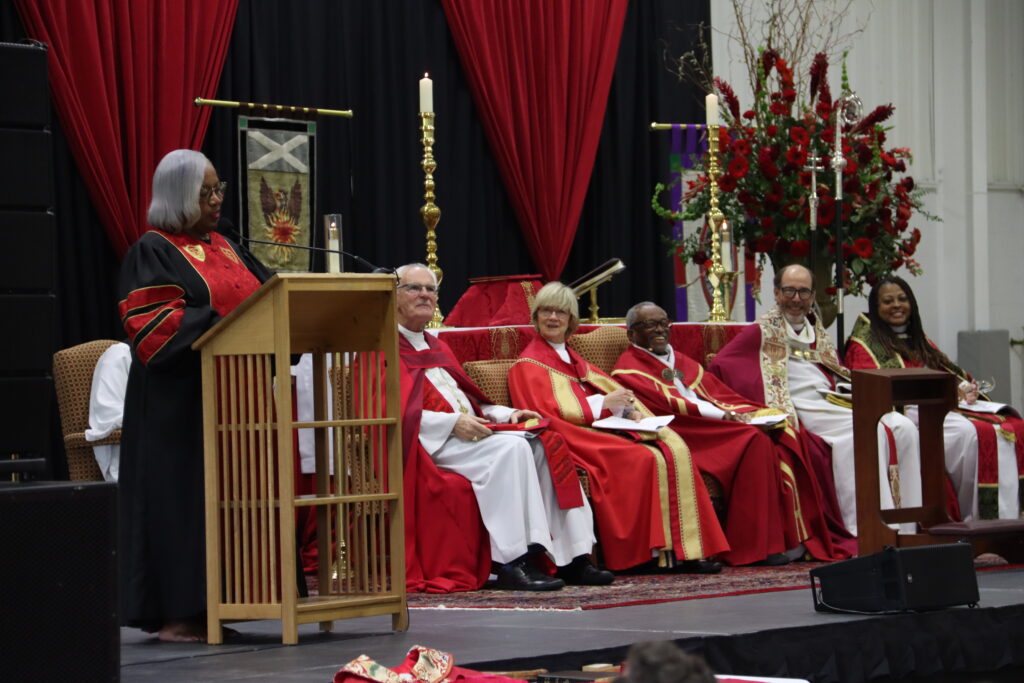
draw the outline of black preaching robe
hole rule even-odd
[[[128,251],[121,269],[119,311],[132,348],[132,361],[125,402],[119,484],[119,540],[122,624],[156,631],[166,620],[200,618],[206,610],[202,414],[200,356],[190,345],[272,275],[252,255],[214,231],[208,242],[185,235],[152,230],[144,234]]]

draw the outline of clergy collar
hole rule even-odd
[[[803,347],[808,347],[815,342],[815,335],[814,328],[809,319],[805,317],[803,326],[799,332],[796,331],[787,319],[783,315],[784,329],[786,334],[787,340],[791,345]]]
[[[567,347],[565,342],[557,343],[551,342],[545,339],[545,341],[555,352],[558,357],[564,362],[571,365],[571,358],[568,353]]]
[[[633,346],[649,354],[670,368],[674,366],[674,354],[671,345],[666,345],[667,353],[665,354],[658,354],[648,348],[642,347],[634,343]]]
[[[398,324],[398,329],[401,334],[411,342],[425,342],[424,332],[422,331],[417,332],[404,327],[400,324]]]

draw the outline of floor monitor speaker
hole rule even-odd
[[[880,552],[820,567],[810,571],[814,604],[816,611],[872,613],[933,610],[958,605],[975,605],[979,598],[971,545],[964,543],[899,548],[888,547]]]

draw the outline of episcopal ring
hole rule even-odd
[[[476,436],[472,437],[471,441],[475,442],[479,441],[480,436]]]

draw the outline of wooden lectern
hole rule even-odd
[[[862,556],[881,551],[886,546],[903,547],[967,541],[971,544],[975,553],[996,552],[1013,561],[1024,556],[1024,520],[981,520],[969,522],[951,522],[946,509],[943,423],[947,412],[957,407],[957,379],[950,373],[921,368],[853,370],[853,411],[858,541],[858,553]],[[918,507],[882,510],[880,506],[877,431],[878,420],[895,407],[918,405],[922,490],[922,505]],[[919,533],[900,534],[886,524],[917,522]]]
[[[224,620],[281,619],[283,643],[297,644],[299,623],[320,622],[320,631],[329,631],[336,619],[391,614],[393,629],[404,630],[408,627],[405,574],[398,360],[393,275],[278,274],[194,344],[202,358],[204,419],[208,643],[220,643]],[[319,596],[299,598],[295,528],[297,507],[316,507],[319,560]],[[314,420],[295,422],[289,370],[293,354],[313,354]],[[296,429],[315,429],[316,494],[294,495],[294,433]],[[333,391],[327,386],[328,366],[332,367]]]

